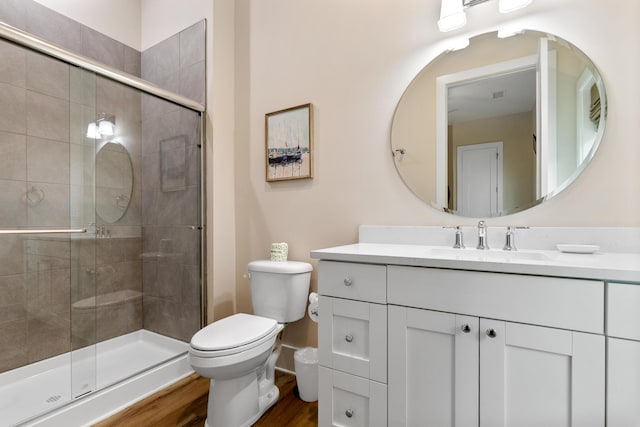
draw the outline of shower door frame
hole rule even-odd
[[[0,22],[0,39],[5,40],[48,56],[87,71],[138,90],[199,113],[199,126],[200,132],[198,144],[200,149],[200,175],[199,179],[200,191],[200,207],[199,224],[195,225],[199,232],[200,239],[200,328],[207,323],[206,258],[206,185],[205,175],[206,155],[205,149],[206,133],[206,106],[198,102],[162,88],[142,79],[50,43],[21,30]],[[44,229],[34,230],[26,229],[0,230],[0,234],[82,233],[88,231],[83,228],[67,229]]]

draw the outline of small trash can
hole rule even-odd
[[[318,400],[318,348],[306,347],[295,351],[294,356],[294,360],[297,384],[300,397],[303,401],[310,402],[314,402]]]

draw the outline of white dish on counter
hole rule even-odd
[[[592,254],[596,252],[600,249],[599,245],[572,244],[557,244],[556,247],[561,252],[567,253],[584,254]]]

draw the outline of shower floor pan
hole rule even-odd
[[[13,426],[58,426],[62,425],[77,426],[88,425],[105,418],[138,400],[192,373],[187,357],[188,344],[145,330],[139,330],[92,346],[38,362],[0,374],[0,427]]]

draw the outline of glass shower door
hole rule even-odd
[[[63,62],[5,41],[0,41],[0,153],[0,229],[13,234],[0,234],[0,349],[0,425],[11,425],[51,410],[71,401],[91,385],[95,372],[91,358],[84,364],[82,385],[74,380],[80,359],[77,351],[96,341],[91,319],[77,322],[74,316],[75,303],[83,296],[94,292],[95,286],[81,279],[82,272],[91,267],[93,261],[86,245],[80,249],[75,243],[83,233],[72,233],[67,231],[87,227],[84,211],[93,212],[93,199],[86,186],[92,186],[93,142],[79,137],[80,97],[90,97],[95,88],[77,84],[87,75]],[[91,107],[87,106],[83,112],[92,116]],[[76,163],[84,155],[86,162]]]

